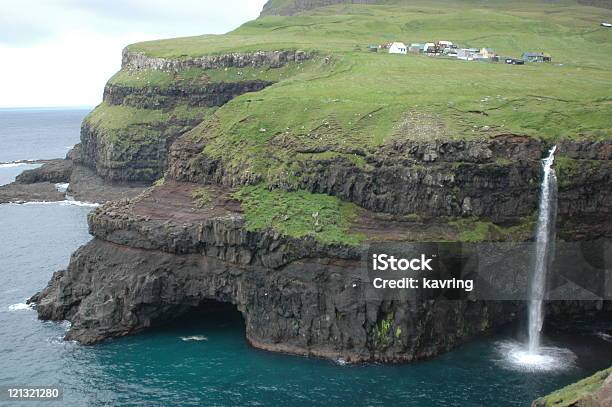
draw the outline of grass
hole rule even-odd
[[[476,218],[464,218],[451,221],[448,223],[457,229],[458,233],[458,241],[469,243],[485,241],[523,241],[529,239],[533,233],[535,222],[535,217],[524,217],[518,224],[510,226],[500,226],[488,221],[480,220]]]
[[[361,169],[367,166],[366,156],[394,139],[425,140],[437,139],[478,140],[501,134],[527,135],[551,143],[561,139],[590,140],[609,140],[612,126],[612,31],[598,26],[601,20],[612,19],[612,10],[581,6],[571,0],[555,2],[532,0],[415,0],[386,2],[382,5],[342,4],[305,11],[294,16],[269,15],[249,22],[226,35],[208,35],[146,42],[130,45],[129,49],[155,57],[184,58],[227,53],[266,50],[300,49],[314,52],[316,58],[301,64],[292,64],[276,69],[253,68],[214,70],[191,69],[177,72],[149,71],[120,71],[109,82],[134,87],[198,86],[218,82],[233,82],[254,79],[276,82],[260,92],[241,95],[213,112],[203,113],[204,122],[189,133],[189,137],[203,141],[203,154],[219,160],[228,172],[249,172],[266,184],[294,189],[299,183],[299,165],[307,161],[319,166],[331,159],[344,158]],[[354,213],[334,198],[297,192],[285,192],[250,186],[238,193],[247,209],[247,220],[251,228],[271,227],[294,236],[310,235],[324,242],[357,241],[344,235],[348,224],[344,216]],[[366,46],[390,41],[419,42],[447,39],[465,47],[493,47],[500,55],[517,57],[527,51],[544,51],[552,55],[554,63],[519,66],[461,61],[417,55],[403,56],[369,52]],[[119,129],[147,128],[145,124],[163,122],[173,113],[158,111],[122,111],[104,106],[90,118],[127,138],[131,146],[145,136],[122,135]],[[508,229],[470,218],[457,224],[461,240],[495,239],[499,235],[527,235],[523,226]],[[330,205],[329,223],[315,225],[309,216],[321,204]],[[574,164],[558,162],[560,178],[570,179]],[[294,1],[276,0],[271,5],[277,10],[290,10]],[[186,118],[195,113],[189,108],[183,108]],[[278,209],[283,217],[273,215]]]
[[[156,140],[163,136],[165,128],[176,126],[181,127],[185,122],[200,121],[213,112],[216,108],[195,108],[185,105],[180,105],[170,110],[152,109],[144,109],[121,105],[110,105],[104,102],[99,105],[85,118],[85,122],[103,131],[107,142],[127,143],[131,144],[140,143],[152,138]]]
[[[392,339],[391,336],[392,333],[391,330],[394,317],[393,313],[389,313],[382,319],[378,321],[374,328],[374,343],[377,348],[383,349],[387,347],[390,343]],[[401,334],[401,328],[397,327],[395,335],[398,339]]]
[[[322,194],[314,194],[303,191],[288,192],[283,190],[271,190],[266,186],[261,184],[256,186],[244,186],[233,196],[240,201],[246,218],[247,230],[256,231],[270,229],[284,235],[296,238],[311,237],[324,244],[337,244],[358,245],[364,237],[349,232],[350,223],[357,214],[358,208],[353,204],[342,202],[338,198]]]
[[[572,384],[550,394],[537,401],[543,401],[544,405],[548,407],[567,407],[577,405],[576,403],[582,398],[600,389],[603,383],[610,374],[612,374],[612,367],[607,369],[600,371],[589,377]]]
[[[151,72],[121,72],[110,82],[165,85],[179,81],[198,81],[205,75],[209,81],[230,81],[257,78],[279,82],[263,91],[234,99],[215,114],[218,126],[203,125],[193,136],[208,139],[205,154],[222,159],[227,167],[247,168],[267,178],[266,172],[286,172],[295,154],[314,150],[351,155],[355,149],[371,150],[394,138],[431,138],[437,134],[405,130],[401,125],[407,114],[418,112],[425,122],[435,122],[441,130],[439,137],[459,139],[485,138],[500,133],[523,134],[552,142],[561,138],[608,139],[610,135],[612,104],[610,97],[612,78],[612,31],[599,27],[600,19],[612,16],[612,11],[580,6],[571,0],[551,4],[541,1],[492,1],[485,4],[479,1],[439,0],[432,2],[416,0],[408,2],[389,1],[387,5],[338,5],[315,9],[295,16],[267,16],[247,23],[231,33],[145,42],[131,45],[130,49],[158,57],[181,58],[232,52],[285,49],[303,49],[317,52],[316,60],[279,69],[190,70],[177,73]],[[394,40],[417,42],[446,38],[465,46],[488,46],[503,55],[518,56],[527,51],[545,51],[553,55],[555,63],[514,66],[443,59],[414,55],[402,56],[368,52],[367,45]],[[281,1],[273,7],[278,10],[288,7],[292,2]],[[279,137],[286,141],[279,148]],[[225,151],[235,151],[229,158]]]
[[[294,159],[314,151],[355,157],[358,165],[364,164],[355,151],[368,152],[395,138],[428,139],[436,137],[450,139],[479,139],[501,134],[521,134],[552,142],[564,138],[598,140],[610,138],[612,102],[609,95],[612,81],[612,31],[598,28],[602,13],[612,15],[610,11],[577,6],[571,1],[568,6],[535,2],[497,2],[498,8],[481,6],[475,2],[439,1],[399,7],[352,5],[332,6],[291,17],[270,16],[253,21],[224,36],[195,37],[137,44],[133,48],[158,56],[198,55],[231,51],[292,48],[316,50],[318,57],[286,79],[260,92],[241,96],[219,109],[214,118],[216,126],[205,124],[192,132],[192,136],[206,140],[205,154],[222,160],[227,168],[247,169],[273,184],[275,174],[291,174]],[[403,56],[367,52],[367,44],[399,39],[407,42],[447,38],[467,46],[491,46],[504,55],[518,55],[527,50],[545,50],[553,55],[555,63],[518,66],[439,59],[413,55]],[[437,131],[430,131],[429,123],[436,123]],[[404,126],[407,115],[414,117]],[[325,158],[313,154],[310,159]]]
[[[195,188],[192,192],[191,196],[196,207],[199,208],[203,208],[209,205],[213,200],[213,198],[209,189],[205,187],[201,187],[199,188]]]
[[[595,174],[600,169],[601,161],[595,160],[579,160],[573,159],[563,156],[555,157],[554,167],[557,175],[558,181],[560,187],[566,187],[572,185],[575,178],[579,175],[581,179],[585,177],[585,173],[588,179],[590,174]]]

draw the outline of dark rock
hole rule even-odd
[[[144,191],[146,186],[141,183],[113,183],[106,181],[96,174],[92,169],[76,164],[71,173],[67,194],[78,201],[101,203],[122,199],[135,197]]]
[[[72,171],[72,162],[69,160],[59,159],[45,163],[41,167],[23,172],[17,176],[15,182],[22,184],[30,184],[43,182],[56,183],[64,183],[68,182]]]
[[[8,203],[12,202],[16,203],[31,202],[44,202],[61,201],[65,199],[64,194],[58,191],[54,183],[46,182],[40,182],[29,184],[13,183],[6,185],[0,186],[0,203]]]
[[[46,289],[32,298],[41,319],[70,320],[73,324],[66,338],[90,344],[109,338],[139,332],[149,327],[163,324],[210,300],[234,304],[244,316],[248,342],[256,347],[273,351],[344,359],[351,362],[368,361],[403,362],[431,357],[450,350],[467,339],[514,320],[522,311],[522,302],[513,300],[504,301],[423,299],[418,298],[388,299],[367,295],[364,281],[360,248],[321,244],[311,238],[293,239],[268,230],[254,232],[247,230],[239,205],[227,190],[212,187],[213,202],[207,208],[195,209],[191,194],[195,185],[170,183],[147,191],[134,199],[111,202],[97,209],[88,216],[90,232],[96,238],[74,254],[67,270],[56,273]],[[556,301],[548,310],[559,315],[602,311],[601,303]],[[504,285],[516,284],[516,277],[496,266],[491,266],[489,279],[504,279]],[[396,238],[394,231],[383,224],[367,226],[379,228],[386,239]],[[502,264],[506,258],[502,252],[496,256]]]
[[[312,53],[297,50],[261,51],[246,53],[237,53],[214,55],[206,55],[201,57],[173,59],[150,57],[140,52],[129,51],[128,48],[124,48],[122,58],[122,69],[149,69],[169,71],[178,71],[192,68],[213,69],[235,68],[258,67],[267,66],[271,68],[278,68],[292,62],[302,62],[313,57]]]
[[[245,93],[259,91],[274,83],[269,81],[249,80],[250,81],[211,83],[201,85],[158,87],[130,87],[112,84],[105,85],[103,100],[110,105],[123,105],[146,109],[169,109],[181,104],[193,107],[210,107],[221,106],[236,97]]]

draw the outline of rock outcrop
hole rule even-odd
[[[58,159],[50,161],[35,169],[25,171],[17,176],[15,182],[22,184],[32,184],[41,182],[60,183],[65,183],[69,181],[72,171],[72,160]]]
[[[302,62],[312,57],[312,54],[304,51],[295,50],[262,51],[246,53],[235,53],[215,55],[210,55],[194,58],[178,58],[174,59],[170,58],[150,57],[143,53],[126,48],[123,50],[122,63],[122,69],[148,69],[170,71],[175,71],[193,68],[210,69],[238,68],[267,66],[271,68],[278,68],[292,62]]]
[[[211,82],[203,72],[202,82],[194,83],[184,83],[180,81],[162,86],[149,84],[145,81],[136,86],[110,82],[105,86],[103,102],[96,110],[105,109],[103,122],[117,121],[113,116],[133,117],[139,115],[148,119],[129,121],[123,126],[108,128],[88,117],[84,120],[81,130],[81,142],[82,148],[80,162],[92,168],[104,179],[114,182],[139,182],[150,183],[162,177],[167,165],[167,156],[170,145],[180,136],[200,123],[208,114],[207,109],[220,107],[241,94],[260,91],[274,83],[268,80],[247,79],[230,82]],[[295,50],[224,54],[194,58],[156,58],[126,48],[123,52],[122,69],[133,74],[152,70],[176,73],[195,68],[206,70],[220,70],[230,68],[245,68],[250,67],[272,69],[279,68],[291,63],[300,63],[313,57],[311,53]],[[135,111],[116,112],[112,107],[139,109]],[[149,118],[154,113],[155,119]]]
[[[356,248],[322,245],[311,239],[291,239],[269,231],[247,232],[239,204],[221,189],[216,192],[214,202],[206,209],[194,210],[191,195],[194,184],[170,184],[154,189],[134,200],[109,204],[95,211],[89,218],[90,231],[96,238],[74,254],[68,269],[55,274],[48,287],[33,298],[41,318],[58,320],[67,319],[73,322],[67,338],[90,344],[110,337],[136,333],[148,327],[159,325],[209,300],[234,303],[244,316],[248,340],[253,346],[268,350],[345,359],[349,361],[372,361],[401,362],[430,357],[451,349],[463,340],[513,319],[520,306],[515,302],[455,301],[402,301],[366,299],[365,286],[360,275],[361,252]]]
[[[80,145],[76,145],[67,155],[65,159],[48,160],[41,167],[25,171],[17,177],[15,182],[7,185],[0,186],[0,203],[47,202],[63,201],[69,199],[86,202],[100,203],[127,198],[132,198],[140,194],[146,187],[140,183],[109,183],[96,174],[93,170],[81,164],[80,159]],[[58,184],[68,184],[66,187]]]
[[[474,216],[502,224],[533,215],[537,208],[541,170],[540,160],[550,146],[528,137],[499,136],[487,140],[473,141],[426,141],[394,140],[376,150],[352,152],[362,156],[367,165],[360,165],[342,156],[320,159],[314,154],[312,160],[293,163],[295,169],[293,184],[287,184],[286,177],[265,180],[272,186],[289,189],[304,189],[312,192],[329,194],[354,203],[369,210],[397,215],[417,215],[425,218]],[[584,142],[562,141],[558,147],[559,162],[566,163],[560,171],[559,209],[560,229],[570,240],[579,237],[583,239],[611,236],[612,192],[612,146],[611,142]],[[212,158],[203,153],[204,144],[186,139],[177,141],[171,148],[168,178],[181,181],[223,185],[233,187],[263,181],[255,173],[246,174],[237,166],[227,169],[221,160]]]

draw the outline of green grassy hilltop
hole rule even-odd
[[[342,135],[364,146],[375,145],[390,136],[408,112],[417,111],[440,122],[445,137],[474,137],[474,125],[538,137],[604,138],[609,136],[612,108],[610,93],[612,86],[612,31],[599,26],[600,21],[612,18],[612,12],[603,8],[587,7],[568,2],[549,4],[532,1],[408,1],[390,5],[337,5],[310,10],[294,16],[266,16],[248,23],[227,35],[191,37],[141,43],[130,46],[130,50],[141,51],[148,55],[169,58],[261,50],[296,49],[310,50],[333,59],[330,65],[311,63],[300,69],[293,69],[286,76],[291,78],[261,92],[254,103],[248,95],[236,99],[217,113],[223,123],[232,129],[232,135],[255,146],[265,140],[252,129],[267,128],[264,139],[287,130],[303,135],[331,118]],[[367,45],[393,41],[416,42],[442,40],[450,40],[467,47],[492,47],[501,55],[518,57],[525,51],[545,51],[553,56],[553,64],[533,64],[521,67],[443,59],[416,55],[403,56],[367,52]],[[231,125],[238,122],[245,123],[245,116],[252,117],[254,125]],[[250,76],[270,76],[269,72],[259,72]]]
[[[161,88],[185,83],[263,80],[276,82],[264,90],[239,96],[207,115],[203,123],[187,135],[205,142],[203,154],[222,161],[225,167],[257,174],[265,182],[282,180],[291,185],[293,164],[319,157],[343,156],[359,166],[368,165],[361,156],[398,137],[420,140],[443,139],[482,139],[504,134],[524,135],[552,142],[559,139],[592,140],[610,139],[612,124],[612,30],[599,26],[602,21],[612,20],[612,10],[584,5],[574,1],[494,0],[379,1],[375,4],[334,4],[323,7],[313,7],[336,1],[271,0],[264,10],[264,15],[225,35],[209,35],[144,42],[130,45],[128,49],[152,57],[182,59],[211,55],[268,50],[301,50],[313,53],[316,57],[302,63],[292,63],[282,68],[254,68],[215,70],[191,69],[179,72],[122,70],[110,80],[110,84]],[[490,47],[503,56],[520,57],[523,52],[545,52],[552,55],[553,62],[515,66],[500,63],[472,62],[421,55],[392,55],[383,50],[370,52],[367,45],[398,41],[406,43],[449,40],[463,47]]]

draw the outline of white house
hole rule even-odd
[[[428,42],[430,43],[425,43],[424,50],[425,53],[430,53],[435,52],[435,49],[436,47],[434,43]]]
[[[393,42],[389,48],[389,53],[392,54],[407,54],[408,49],[406,45],[402,42]]]
[[[602,27],[611,28],[612,28],[612,23],[602,22],[601,25]]]
[[[457,58],[461,60],[465,60],[470,61],[475,60],[480,50],[479,49],[469,48],[465,48],[463,49],[459,49],[457,52]]]

